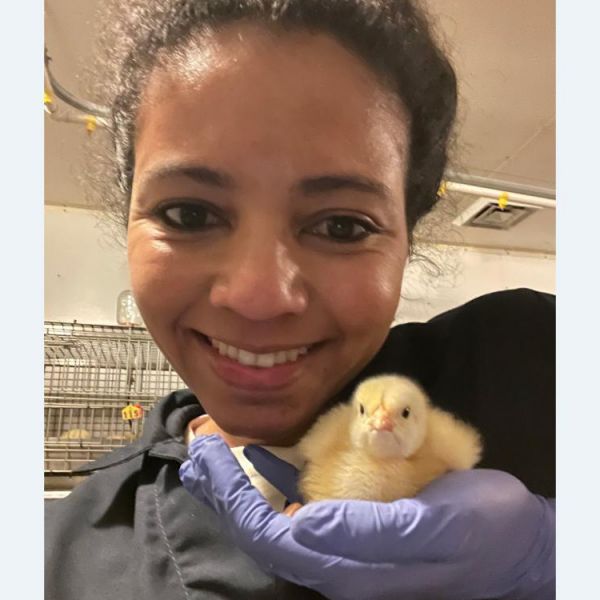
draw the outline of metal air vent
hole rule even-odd
[[[495,202],[488,199],[481,198],[470,206],[460,215],[454,220],[453,224],[460,226],[486,228],[500,230],[507,230],[512,228],[537,210],[537,208],[510,204],[502,208]]]

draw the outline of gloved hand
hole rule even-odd
[[[180,475],[183,484],[192,495],[215,510],[240,547],[266,571],[298,584],[314,589],[331,599],[468,600],[494,598],[546,600],[554,597],[555,518],[553,502],[530,493],[521,482],[507,473],[482,469],[450,473],[434,481],[415,498],[386,503],[359,501],[327,501],[311,503],[303,507],[292,517],[275,512],[250,482],[224,442],[218,435],[196,437],[189,449],[190,459],[181,466]]]

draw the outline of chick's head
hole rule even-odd
[[[422,444],[426,435],[429,401],[427,395],[416,383],[405,377],[390,375],[384,375],[367,379],[356,388],[352,398],[353,417],[350,434],[353,446],[366,452],[377,458],[407,458],[417,451]]]

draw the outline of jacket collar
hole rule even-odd
[[[184,432],[189,421],[198,416],[205,413],[198,400],[190,390],[186,389],[173,392],[158,402],[148,414],[145,420],[143,434],[140,439],[129,445],[109,453],[92,462],[73,470],[74,474],[86,474],[126,462],[144,453],[161,458],[181,462],[187,459],[187,449],[184,442]]]

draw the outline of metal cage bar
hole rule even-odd
[[[46,321],[45,325],[44,398],[44,422],[45,474],[69,475],[75,467],[85,464],[118,447],[125,445],[141,436],[147,415],[159,399],[174,390],[185,387],[184,383],[171,367],[145,329],[136,327],[125,327]],[[137,404],[144,410],[141,419],[127,421],[122,418],[122,409],[131,404]]]

